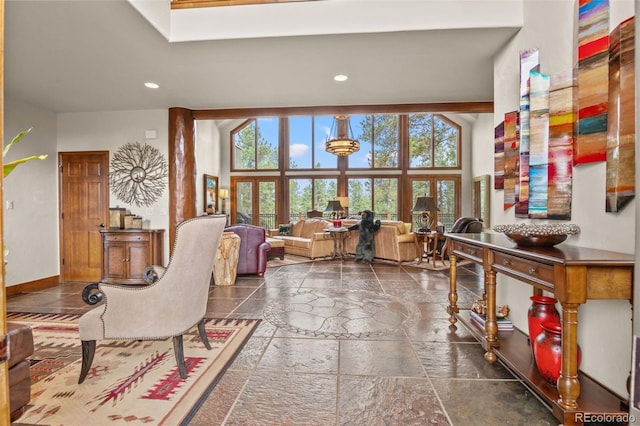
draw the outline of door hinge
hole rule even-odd
[[[61,219],[64,219],[64,214],[62,211],[61,215]]]
[[[65,261],[63,257],[61,260],[62,265],[66,264],[65,263]]]
[[[63,171],[63,165],[61,164],[60,163],[59,168],[60,173],[64,172]]]

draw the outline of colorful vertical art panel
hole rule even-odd
[[[530,112],[530,72],[539,70],[539,52],[537,48],[520,52],[520,90],[519,113],[519,168],[519,184],[516,188],[516,192],[515,217],[528,217],[529,185],[530,174],[529,171],[529,164]]]
[[[579,0],[578,33],[578,123],[577,138],[574,150],[574,161],[575,165],[606,160],[607,125],[609,62],[609,0]]]
[[[612,31],[610,38],[609,81],[609,108],[606,153],[606,212],[618,212],[634,198],[635,194],[635,65],[634,61],[635,49],[634,34],[635,28],[634,19],[630,18],[622,23]]]
[[[505,168],[504,153],[504,121],[494,128],[494,134],[494,189],[504,189],[504,172]]]
[[[530,77],[530,113],[529,160],[529,184],[528,217],[535,218],[546,218],[547,214],[548,186],[549,120],[549,96],[550,80],[548,75],[531,70]]]
[[[519,184],[519,129],[518,110],[505,114],[504,127],[504,204],[504,211],[515,205],[516,201],[517,187]]]
[[[549,108],[548,198],[547,205],[547,219],[571,220],[572,181],[573,151],[577,115],[576,103],[577,99],[576,74],[574,70],[570,70],[564,73],[555,74],[550,77]]]

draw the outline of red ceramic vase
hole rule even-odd
[[[530,296],[532,303],[528,311],[528,321],[529,341],[533,351],[533,343],[542,330],[541,324],[544,322],[554,322],[559,323],[561,322],[560,315],[555,306],[556,300],[555,298],[544,296]]]
[[[557,322],[543,322],[541,325],[542,331],[533,342],[534,357],[537,368],[544,380],[556,387],[558,378],[560,375],[562,363],[562,351],[561,347],[562,333],[562,325]],[[578,345],[577,352],[577,361],[579,367],[581,359],[581,350]]]

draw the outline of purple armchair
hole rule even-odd
[[[225,232],[232,232],[240,236],[241,241],[239,250],[237,274],[256,274],[259,276],[263,276],[266,270],[267,264],[267,254],[271,247],[266,240],[266,232],[264,228],[246,224],[238,224],[225,228]]]

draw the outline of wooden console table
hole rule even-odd
[[[449,311],[451,324],[455,324],[459,319],[471,329],[486,349],[485,358],[488,362],[494,362],[499,358],[552,408],[555,417],[565,424],[580,424],[584,413],[613,413],[622,415],[628,412],[628,402],[606,389],[582,372],[578,378],[577,351],[578,307],[590,299],[619,299],[632,301],[633,273],[635,259],[633,255],[561,244],[550,248],[521,248],[502,235],[489,233],[463,234],[445,233],[449,249],[450,271]],[[496,321],[496,273],[501,273],[533,286],[535,294],[541,294],[543,290],[552,293],[562,306],[562,366],[556,389],[543,380],[538,372],[525,334],[519,331],[499,333]],[[482,266],[484,273],[484,289],[487,307],[487,318],[484,331],[471,323],[466,315],[460,315],[456,285],[457,273],[457,258],[468,259]]]

